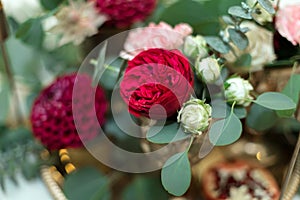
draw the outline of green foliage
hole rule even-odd
[[[277,123],[278,119],[278,117],[275,111],[264,107],[257,104],[253,104],[251,107],[246,119],[246,123],[248,127],[252,128],[258,131],[263,131],[268,129],[272,127]]]
[[[169,158],[164,165],[161,172],[161,180],[164,187],[169,193],[176,196],[180,196],[184,194],[187,190],[189,187],[191,180],[191,169],[190,164],[188,158],[188,153],[186,152],[181,152],[183,153],[178,153]]]
[[[289,97],[293,100],[295,104],[298,104],[299,99],[300,95],[300,75],[298,74],[292,74],[288,82],[284,88],[282,92],[284,94]]]
[[[40,18],[33,18],[28,20],[22,24],[20,26],[16,33],[16,38],[18,38],[22,40],[25,43],[39,49],[42,47],[44,37],[44,33]]]
[[[250,67],[251,65],[252,60],[252,56],[249,54],[244,54],[242,55],[238,58],[234,64],[234,66],[239,67]]]
[[[230,50],[230,48],[228,44],[223,41],[222,40],[222,39],[216,36],[209,36],[205,37],[205,39],[208,45],[212,47],[215,50],[223,54],[225,54],[229,52]]]
[[[251,13],[240,6],[233,6],[228,9],[228,13],[233,16],[238,17],[245,19],[252,19]]]
[[[254,101],[255,103],[267,108],[274,110],[289,110],[294,109],[296,108],[296,104],[294,103],[292,99],[283,94],[275,92],[267,92],[258,96],[256,100]]]
[[[98,59],[97,57],[97,62],[94,69],[93,80],[93,86],[97,85],[100,78],[102,74],[105,69],[105,65],[104,67],[106,54],[107,46],[107,41],[105,41],[102,47],[99,52]]]
[[[225,1],[215,0],[203,1],[179,0],[179,1],[168,7],[164,9],[160,16],[156,18],[158,20],[155,22],[164,21],[172,25],[184,22],[192,26],[195,34],[208,35],[215,35],[221,27],[220,23],[218,18],[225,14],[226,14],[228,8],[233,5],[239,4],[242,0],[231,0]]]
[[[10,104],[9,98],[11,94],[7,79],[6,78],[1,76],[0,79],[0,111],[0,123],[4,123],[6,119],[9,109],[9,102]]]
[[[44,9],[48,10],[52,10],[58,7],[63,1],[64,0],[49,0],[51,1],[47,0],[40,0],[41,4],[42,5]]]
[[[137,199],[140,200],[152,200],[154,199],[159,200],[163,200],[168,199],[168,195],[163,189],[161,185],[160,180],[155,177],[139,176],[137,176],[133,181],[133,182],[128,185],[124,190],[122,194],[122,200],[133,200]]]
[[[34,178],[38,175],[41,162],[39,158],[39,154],[42,149],[41,145],[34,142],[32,135],[30,131],[24,128],[12,129],[8,129],[5,127],[1,127],[0,130],[0,184],[2,189],[5,190],[5,184],[4,180],[7,178],[11,179],[16,185],[17,183],[16,174],[21,172],[25,178],[29,180]]]
[[[268,12],[271,14],[275,14],[275,10],[271,2],[269,1],[271,0],[258,0],[259,4]]]
[[[235,44],[239,49],[243,50],[248,46],[249,42],[247,37],[242,31],[231,28],[230,29],[229,27],[228,32],[230,36],[230,38],[234,45]]]
[[[106,177],[97,170],[93,168],[89,167],[85,168],[82,168],[66,176],[66,177],[63,189],[66,195],[69,200],[83,200],[81,199],[90,200],[109,200],[111,195],[109,188],[109,182],[107,177]]]
[[[183,132],[177,123],[172,123],[172,124],[164,126],[152,126],[147,133],[147,135],[146,136],[148,141],[159,144],[164,144],[181,140],[187,139],[190,135]]]
[[[224,119],[219,120],[213,123],[209,131],[209,138],[211,143],[217,146],[222,146],[230,144],[234,142],[240,138],[242,131],[242,126],[241,122],[237,116],[232,112],[229,116]]]

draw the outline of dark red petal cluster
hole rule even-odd
[[[130,25],[135,22],[140,21],[146,18],[154,9],[156,4],[156,0],[95,0],[96,2],[96,6],[99,10],[99,12],[103,13],[109,16],[110,20],[110,21],[106,23],[108,24],[119,27],[119,28],[126,27]]]
[[[193,77],[189,62],[179,51],[175,50],[170,51],[162,49],[155,48],[144,51],[139,54],[132,60],[128,62],[128,66],[120,86],[121,95],[125,102],[128,104],[130,113],[138,117],[142,116],[160,119],[174,115],[184,102],[189,99],[192,91],[193,81]],[[161,109],[157,107],[152,107],[155,105],[161,105],[166,111],[164,114]]]
[[[70,147],[73,148],[82,146],[81,138],[86,140],[94,138],[98,134],[99,124],[102,126],[105,120],[104,116],[107,109],[107,103],[105,97],[104,91],[98,86],[95,91],[92,87],[91,82],[92,84],[91,78],[85,74],[71,74],[57,78],[52,84],[43,90],[36,99],[33,105],[31,113],[31,121],[33,133],[47,148],[51,150]],[[77,121],[80,120],[80,138],[76,129],[73,114],[72,108],[81,110],[80,115],[76,117]],[[73,95],[74,82],[76,81],[76,95]],[[96,112],[97,117],[94,117]]]

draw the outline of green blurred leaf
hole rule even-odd
[[[228,31],[231,41],[241,50],[243,50],[247,47],[249,42],[247,36],[242,32],[238,30],[231,28],[229,28]]]
[[[252,19],[251,13],[250,13],[245,9],[240,6],[233,6],[228,9],[228,13],[231,15],[245,19]]]
[[[267,108],[274,110],[287,110],[294,109],[296,108],[296,104],[294,103],[292,99],[285,95],[277,92],[267,92],[258,96],[256,100],[253,102]]]
[[[236,67],[251,67],[252,57],[250,54],[244,54],[239,57],[238,58],[234,64]]]
[[[109,182],[108,179],[97,170],[93,168],[89,167],[85,168],[82,168],[66,176],[65,182],[63,188],[65,193],[69,200],[95,200],[95,198],[100,199],[106,200],[110,199],[110,194],[109,185],[108,187]]]
[[[52,10],[59,6],[63,1],[64,0],[40,0],[42,6],[47,10]]]
[[[5,122],[6,121],[9,109],[10,103],[9,98],[10,100],[10,94],[11,96],[10,90],[7,79],[3,77],[0,77],[3,79],[0,79],[0,124]]]
[[[225,1],[215,0],[203,1],[199,2],[188,0],[179,0],[179,1],[168,7],[164,10],[157,21],[164,21],[172,25],[175,25],[183,22],[187,23],[193,27],[195,34],[208,35],[217,35],[221,28],[221,24],[219,22],[219,18],[227,13],[228,8],[233,5],[240,4],[241,0],[230,0]]]
[[[292,99],[293,99],[294,103],[297,104],[298,104],[300,92],[300,75],[298,74],[292,74],[288,82],[284,88],[282,92],[284,94]]]
[[[16,33],[16,38],[18,38],[22,40],[25,43],[36,48],[40,49],[42,46],[44,37],[44,33],[43,28],[41,23],[41,19],[37,18],[33,18],[35,19],[30,19],[25,22],[22,24],[20,26]]]
[[[177,123],[172,123],[172,124],[164,126],[152,126],[148,131],[146,136],[148,141],[159,144],[163,144],[173,142],[182,140],[186,139],[192,135],[183,132]]]
[[[275,10],[272,4],[269,0],[258,0],[259,4],[268,12],[271,14],[275,14]]]
[[[245,108],[241,106],[235,106],[233,111],[236,116],[240,119],[245,118],[247,116],[247,112]]]
[[[105,70],[105,61],[107,46],[107,41],[105,41],[102,47],[99,52],[98,59],[97,57],[97,62],[94,69],[93,78],[93,86],[97,85],[99,80],[100,80],[102,74]]]
[[[216,99],[211,102],[212,112],[212,118],[226,118],[230,113],[231,109],[225,101],[220,99]]]
[[[230,144],[234,142],[240,138],[242,131],[242,126],[241,122],[237,116],[233,113],[231,113],[227,118],[214,122],[211,127],[208,134],[209,134],[209,138],[211,143],[217,146],[222,146]]]
[[[263,131],[268,129],[275,125],[279,119],[275,111],[261,106],[257,104],[253,104],[251,107],[246,119],[246,123],[248,127],[252,128],[258,131]]]
[[[106,68],[103,73],[99,81],[102,87],[109,90],[113,90],[116,85],[117,82],[119,77],[120,77],[120,74],[122,66],[126,64],[124,59],[118,58],[115,60],[110,64],[109,65],[105,65]]]
[[[176,196],[180,196],[184,194],[188,189],[190,185],[191,179],[191,169],[190,164],[188,159],[188,155],[187,151],[182,153],[178,153],[169,158],[164,165],[161,172],[161,180],[164,187],[169,193]]]
[[[222,39],[216,36],[206,36],[205,39],[208,45],[212,47],[215,50],[223,54],[224,54],[228,53],[230,49],[228,45],[221,40]]]
[[[168,199],[168,194],[164,191],[159,179],[158,179],[151,177],[138,176],[138,177],[133,180],[133,182],[128,185],[124,190],[122,194],[122,200],[154,200],[152,199],[160,200],[164,200]]]

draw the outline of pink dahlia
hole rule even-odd
[[[126,27],[130,25],[135,22],[140,21],[146,18],[154,9],[156,4],[156,0],[93,0],[96,1],[96,6],[98,9],[100,13],[108,15],[110,19],[111,20],[107,23],[119,27]]]
[[[276,17],[276,27],[279,33],[288,40],[295,46],[300,44],[300,4],[298,5],[290,5],[278,10]]]
[[[102,126],[105,120],[104,117],[107,107],[104,91],[98,86],[94,95],[95,89],[92,88],[91,83],[91,79],[88,75],[80,74],[72,74],[57,78],[52,84],[43,90],[36,99],[32,107],[31,116],[32,129],[34,134],[47,148],[51,150],[70,147],[78,147],[82,146],[81,139],[88,140],[93,138],[98,134],[99,128],[99,124]],[[81,110],[81,116],[76,116],[76,120],[81,120],[78,133],[74,121],[72,106],[75,109]],[[73,88],[76,81],[76,95],[73,95]],[[95,111],[97,117],[93,117]],[[78,134],[80,131],[80,138]]]

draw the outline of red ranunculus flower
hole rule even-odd
[[[98,86],[95,90],[91,85],[91,78],[85,74],[72,74],[57,78],[53,83],[42,91],[36,99],[32,107],[31,116],[32,129],[35,136],[50,150],[71,147],[79,147],[83,145],[80,139],[88,140],[94,138],[98,134],[99,128],[99,124],[103,125],[104,121],[104,117],[107,107],[104,91]],[[76,116],[76,120],[81,124],[76,131],[72,107],[75,109],[81,110],[81,112],[76,111],[82,115],[80,116]],[[76,88],[76,95],[73,95],[73,89],[76,80]],[[80,138],[78,134],[78,133],[80,133]]]
[[[105,14],[110,17],[110,21],[106,23],[120,27],[126,27],[130,25],[135,22],[140,21],[146,18],[154,9],[156,4],[156,0],[93,0],[96,1],[96,6],[102,14]]]
[[[193,81],[192,71],[188,61],[178,50],[171,50],[171,51],[162,49],[154,48],[139,53],[135,58],[128,62],[128,66],[123,79],[120,85],[120,89],[121,95],[125,102],[128,104],[130,113],[138,117],[143,116],[159,119],[172,116],[181,106],[185,101],[189,99],[192,91]],[[162,106],[165,110],[165,112],[160,108],[156,106],[157,104]]]

